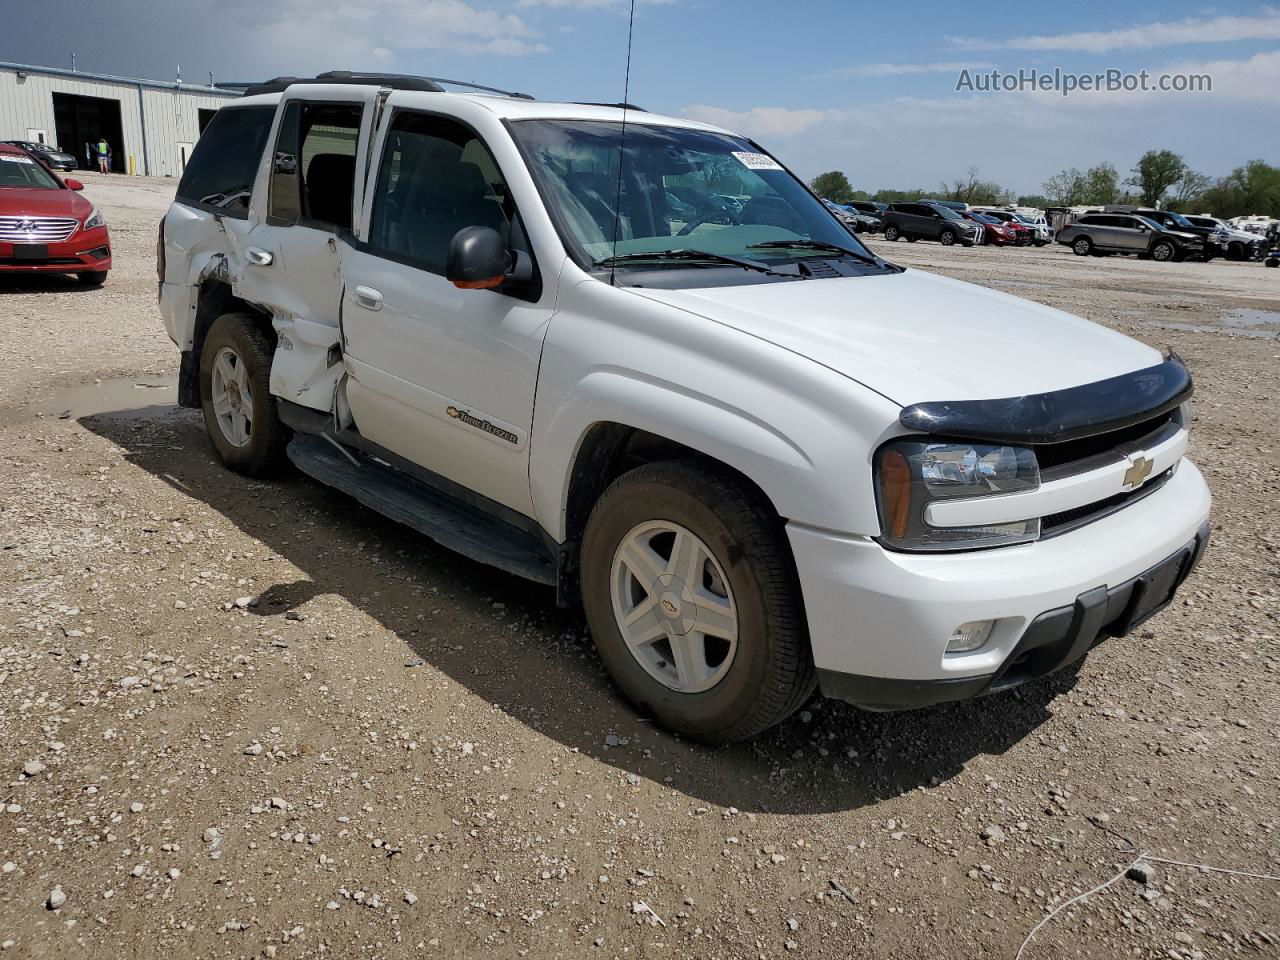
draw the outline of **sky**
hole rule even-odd
[[[1254,4],[1076,0],[1053,3],[857,2],[850,0],[636,0],[629,98],[652,111],[704,120],[753,136],[806,180],[827,169],[842,169],[860,189],[937,187],[976,166],[979,175],[1019,193],[1038,193],[1045,178],[1063,169],[1110,161],[1126,176],[1144,150],[1164,147],[1182,154],[1193,169],[1217,177],[1252,158],[1280,161],[1280,7]],[[51,17],[31,0],[0,0],[0,60],[68,67],[74,50],[79,69],[154,79],[194,82],[248,80],[337,69],[414,73],[475,81],[551,99],[615,101],[623,98],[629,0],[118,0],[77,6],[73,15]],[[956,90],[963,70],[971,79],[994,70],[1087,73],[1106,71],[1209,74],[1213,90],[1205,92],[1084,92]]]

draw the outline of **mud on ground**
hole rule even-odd
[[[304,479],[249,481],[215,465],[198,414],[173,406],[177,354],[163,332],[155,304],[154,240],[173,183],[86,175],[87,193],[109,215],[117,265],[104,290],[83,290],[72,280],[0,281],[0,944],[23,957],[865,957],[1013,957],[1026,934],[1051,908],[1111,877],[1133,859],[1121,837],[1159,857],[1280,875],[1280,695],[1280,376],[1280,273],[1257,264],[1165,264],[1072,256],[1065,248],[994,250],[871,242],[889,257],[1070,310],[1185,356],[1198,382],[1192,450],[1215,492],[1214,544],[1176,604],[1130,637],[1100,646],[1078,675],[972,703],[883,716],[816,699],[781,729],[725,751],[676,740],[635,715],[608,684],[578,615],[555,610],[550,592],[468,562]],[[1124,879],[1046,925],[1024,957],[1280,957],[1280,884],[1156,863],[1149,884]]]

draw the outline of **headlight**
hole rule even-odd
[[[95,206],[91,211],[89,216],[84,223],[83,228],[87,230],[106,226],[106,220],[98,209]]]
[[[1015,493],[1039,489],[1040,481],[1038,465],[1034,452],[1030,448],[988,444],[907,439],[888,442],[877,452],[875,465],[883,544],[902,550],[931,551],[970,549],[1019,543],[1037,539],[1041,530],[1039,518],[980,527],[934,527],[926,521],[926,510],[931,503],[958,498]]]

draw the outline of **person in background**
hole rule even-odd
[[[111,148],[105,138],[100,138],[96,144],[94,149],[98,164],[99,172],[105,174],[110,172],[111,167],[112,153]]]

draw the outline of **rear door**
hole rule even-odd
[[[358,185],[364,182],[374,105],[381,94],[377,86],[309,85],[290,89],[280,104],[263,169],[259,175],[248,232],[238,253],[244,265],[237,292],[247,300],[270,307],[286,349],[276,351],[271,378],[272,394],[326,412],[332,405],[333,385],[342,368],[332,362],[331,348],[339,341],[340,278],[336,231],[351,228],[360,200]]]
[[[242,282],[245,299],[270,305],[278,316],[302,319],[337,329],[338,271],[335,231],[351,228],[358,199],[357,184],[363,183],[374,102],[380,93],[375,86],[310,85],[290,90],[279,106],[264,169],[259,175],[250,229],[240,254],[247,264]]]

